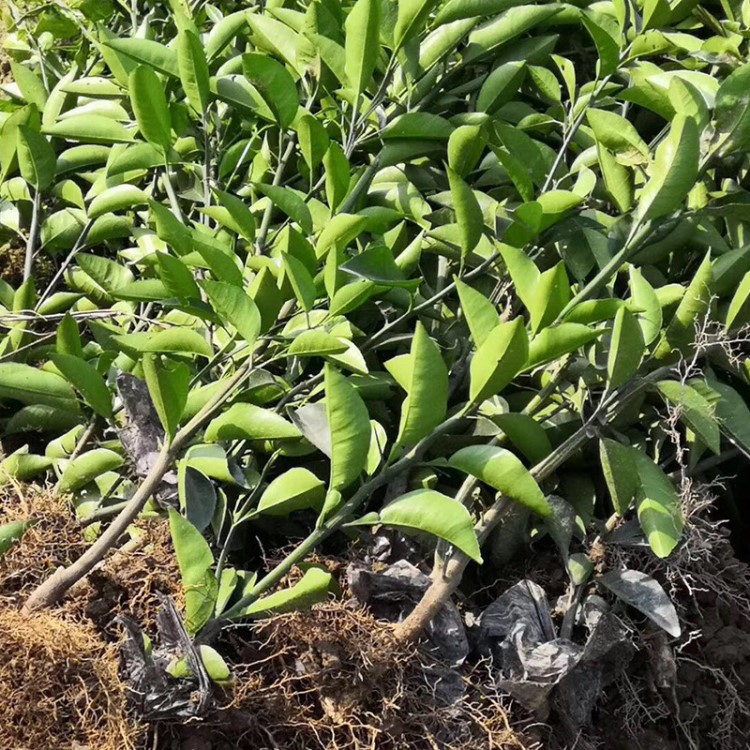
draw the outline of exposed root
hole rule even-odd
[[[436,668],[416,647],[396,642],[391,625],[378,621],[368,613],[339,601],[304,612],[280,616],[256,625],[251,640],[237,632],[231,636],[240,664],[234,668],[237,683],[230,701],[216,719],[216,734],[232,734],[249,746],[286,749],[365,750],[464,748],[522,750],[527,747],[509,723],[502,697],[485,693],[474,685],[472,678]],[[445,702],[446,680],[456,680],[464,698],[456,703]]]
[[[47,612],[24,616],[13,607],[3,606],[0,610],[0,745],[13,750],[57,750],[82,746],[98,750],[132,750],[138,733],[136,725],[127,715],[125,687],[118,678],[118,659],[116,647],[105,644],[92,626],[66,619],[58,613]]]

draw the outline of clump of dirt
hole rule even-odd
[[[159,594],[170,595],[180,609],[184,603],[181,579],[168,526],[163,520],[153,521],[139,521],[136,527],[134,539],[109,557],[102,566],[94,570],[74,591],[74,601],[80,605],[87,616],[108,633],[117,634],[113,621],[114,616],[124,615],[135,621],[145,632],[153,632],[156,626],[156,616],[161,606],[159,599]]]
[[[59,750],[63,748],[86,747],[98,750],[133,750],[139,730],[127,713],[126,690],[118,675],[119,661],[116,648],[105,643],[92,625],[67,619],[56,613],[45,612],[24,616],[14,607],[5,604],[0,607],[0,745],[16,750]]]
[[[672,556],[662,561],[643,551],[621,552],[610,546],[607,551],[607,567],[618,566],[640,569],[660,581],[676,605],[684,633],[678,641],[672,643],[663,632],[640,621],[634,624],[640,631],[639,652],[627,671],[607,692],[588,738],[592,747],[606,747],[612,750],[675,750],[705,748],[744,750],[750,745],[750,567],[737,559],[730,543],[728,530],[711,516],[716,500],[706,488],[690,487],[682,500],[686,521],[684,542]]]
[[[235,684],[227,703],[204,730],[183,728],[179,743],[200,735],[207,748],[235,747],[241,739],[242,746],[294,750],[366,750],[433,750],[437,748],[484,750],[523,750],[528,747],[520,734],[511,728],[502,697],[485,693],[467,676],[462,677],[433,663],[415,647],[396,643],[391,625],[378,620],[349,601],[338,600],[305,612],[285,614],[257,624],[253,630],[230,633],[228,646],[237,655],[233,669]],[[453,704],[443,699],[442,691],[464,691],[464,699]]]
[[[36,586],[59,567],[68,565],[80,556],[88,545],[83,536],[83,530],[73,512],[68,498],[45,487],[15,485],[11,488],[6,487],[3,495],[0,499],[0,524],[16,521],[35,522],[25,533],[20,543],[13,545],[0,560],[0,597],[7,597],[18,603]]]

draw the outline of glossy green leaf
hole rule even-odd
[[[325,601],[333,584],[332,576],[326,571],[318,567],[312,567],[306,571],[301,580],[288,589],[281,590],[260,599],[234,615],[238,617],[250,617],[254,618],[272,616],[307,609],[318,603]]]
[[[346,19],[345,26],[345,67],[346,75],[357,96],[366,90],[369,84],[378,61],[379,51],[379,41],[381,17],[381,0],[357,0]]]
[[[298,224],[306,234],[311,234],[313,230],[312,216],[308,207],[304,200],[295,192],[287,188],[275,185],[257,184],[256,187],[261,193],[270,199],[272,203]]]
[[[256,511],[259,514],[274,516],[284,516],[294,511],[312,508],[321,509],[326,494],[325,483],[304,467],[293,467],[277,477],[271,482],[261,495]]]
[[[0,557],[6,554],[9,549],[15,544],[20,542],[25,532],[34,525],[36,521],[32,520],[28,521],[14,521],[3,523],[0,527]]]
[[[552,446],[545,430],[540,423],[527,414],[517,413],[507,413],[494,416],[492,419],[508,438],[524,455],[533,465],[540,462],[552,452]]]
[[[206,280],[201,283],[202,288],[206,291],[212,306],[221,317],[223,321],[228,321],[246,341],[250,347],[253,347],[260,332],[261,324],[261,317],[260,312],[251,297],[238,287],[224,282]]]
[[[463,316],[469,328],[474,343],[477,348],[481,346],[490,334],[500,324],[500,317],[493,303],[481,293],[457,278],[454,281],[457,290]]]
[[[211,523],[216,508],[217,500],[216,488],[207,476],[193,466],[188,465],[187,461],[181,461],[178,467],[178,494],[180,505],[189,523],[196,528],[199,532],[203,532]]]
[[[213,614],[218,593],[218,583],[212,571],[213,556],[207,542],[196,528],[176,510],[169,508],[170,528],[185,595],[185,626],[189,634],[197,634]]]
[[[19,168],[23,178],[38,191],[44,190],[50,186],[55,178],[56,166],[56,160],[54,151],[48,140],[42,135],[23,125],[19,125],[17,131],[17,148]]]
[[[470,398],[472,402],[479,403],[501,392],[523,368],[527,361],[529,353],[529,342],[522,318],[517,317],[513,321],[497,325],[487,336],[471,360],[470,369]]]
[[[478,201],[473,191],[465,181],[452,168],[447,168],[450,186],[452,201],[458,223],[462,254],[466,255],[475,248],[482,236],[484,225],[483,214]]]
[[[177,56],[179,76],[187,99],[195,111],[201,115],[206,112],[210,102],[209,71],[206,55],[203,45],[195,33],[187,29],[183,29],[178,33],[177,48]]]
[[[63,409],[72,409],[77,412],[75,393],[65,379],[55,374],[38,369],[25,364],[5,362],[0,364],[0,399],[16,401],[31,405],[40,404]]]
[[[411,531],[427,533],[444,540],[463,552],[467,557],[481,564],[482,559],[471,516],[465,507],[451,498],[434,490],[419,489],[403,495],[386,506],[377,516],[376,523]]]
[[[155,408],[166,433],[170,438],[174,437],[186,404],[191,375],[189,368],[183,363],[163,363],[157,355],[151,354],[145,354],[142,360],[142,365],[149,392]]]
[[[112,396],[103,378],[93,365],[81,358],[70,354],[60,353],[52,355],[51,359],[57,368],[62,374],[81,394],[86,403],[98,414],[106,419],[111,419],[113,413],[112,404]]]
[[[550,516],[551,510],[543,492],[531,474],[512,452],[498,446],[479,445],[463,448],[450,457],[450,465],[481,480],[493,488],[544,517]]]
[[[638,477],[633,448],[629,447],[608,438],[601,438],[600,443],[600,461],[615,512],[621,515],[625,514],[636,495],[640,485]]]
[[[643,358],[645,347],[642,331],[637,319],[627,308],[621,307],[615,317],[607,363],[608,384],[610,388],[618,388],[635,375]]]
[[[750,62],[746,62],[731,73],[721,84],[716,95],[715,106],[716,129],[721,135],[721,146],[720,151],[724,154],[730,154],[736,152],[747,152],[750,148],[750,99],[747,94],[750,89]]]
[[[58,483],[57,488],[62,493],[77,491],[101,475],[119,468],[124,464],[124,460],[120,454],[105,448],[96,448],[80,455],[68,463],[64,469]]]
[[[525,368],[531,369],[545,363],[559,358],[576,350],[597,338],[602,332],[590,327],[575,323],[563,323],[543,330],[529,343],[528,360]]]
[[[130,73],[128,87],[131,103],[139,129],[144,139],[151,145],[166,154],[172,144],[171,123],[164,90],[164,86],[152,68],[141,65]]]
[[[679,498],[672,482],[656,464],[647,455],[635,449],[633,456],[641,484],[636,499],[638,518],[652,551],[660,558],[668,557],[677,545],[681,537],[684,525]]]
[[[260,53],[248,53],[242,56],[243,72],[247,78],[259,92],[273,113],[275,119],[282,128],[288,128],[296,117],[299,103],[295,81],[285,67],[280,63],[272,58]]]
[[[301,434],[297,428],[277,413],[248,403],[235,403],[210,422],[206,428],[205,435],[205,440],[211,442],[233,440],[267,440],[300,438]]]
[[[145,192],[136,186],[128,184],[121,184],[104,190],[91,201],[87,212],[89,219],[95,219],[107,213],[120,211],[149,204],[149,197]]]
[[[340,491],[352,484],[361,474],[366,464],[370,440],[370,423],[367,408],[354,386],[342,375],[330,365],[326,365],[324,370],[325,400],[326,413],[331,442],[331,472],[329,485],[331,489]]]

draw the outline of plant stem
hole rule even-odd
[[[223,615],[222,619],[240,618],[244,609],[255,601],[264,593],[277,584],[297,563],[301,561],[323,541],[336,531],[353,516],[355,512],[369,500],[374,492],[389,483],[420,460],[422,456],[439,437],[451,431],[462,421],[463,417],[459,415],[447,419],[396,462],[360,487],[342,507],[304,540],[280,563],[257,583],[253,588]]]
[[[203,423],[208,420],[250,373],[252,365],[248,360],[225,385],[176,435],[172,442],[164,446],[152,468],[128,503],[92,546],[79,558],[66,568],[60,568],[32,592],[24,604],[23,611],[29,612],[49,606],[60,600],[71,586],[88,574],[109,552],[141,511],[162,480],[163,476],[170,470],[179,452]]]
[[[256,239],[255,254],[260,255],[264,251],[267,235],[269,231],[274,204],[269,198],[269,202],[263,215],[258,235]],[[294,152],[296,144],[296,134],[292,134],[289,139],[287,146],[280,159],[272,182],[272,186],[278,186],[281,182],[288,162]]]
[[[26,247],[24,263],[23,280],[24,284],[31,277],[33,268],[33,260],[36,248],[36,243],[39,227],[39,221],[41,210],[41,190],[35,189],[33,201],[31,223]]]

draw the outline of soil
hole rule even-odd
[[[77,557],[87,545],[67,499],[46,490],[18,486],[7,491],[0,505],[0,521],[39,519],[22,540],[0,560],[0,741],[17,750],[79,749],[172,750],[286,749],[460,750],[464,748],[522,750],[745,750],[750,730],[750,568],[735,558],[725,533],[701,511],[690,518],[686,548],[663,563],[642,552],[600,550],[600,565],[639,568],[658,578],[677,602],[685,633],[674,642],[638,614],[623,607],[617,613],[629,627],[637,652],[625,671],[604,689],[590,724],[572,733],[555,710],[541,723],[491,684],[487,663],[470,659],[457,675],[464,698],[454,704],[444,702],[439,686],[449,673],[419,648],[397,645],[390,626],[357,605],[347,593],[308,612],[293,613],[225,631],[214,645],[230,664],[233,683],[213,690],[211,709],[197,722],[175,718],[152,722],[139,721],[126,700],[128,691],[122,675],[118,614],[130,617],[153,638],[156,634],[155,616],[162,594],[180,601],[179,577],[165,523],[140,526],[134,540],[96,571],[59,609],[23,618],[18,609],[27,592],[57,567]],[[516,573],[534,578],[551,594],[562,586],[548,549],[539,548]],[[330,561],[329,570],[341,572],[339,561]]]

